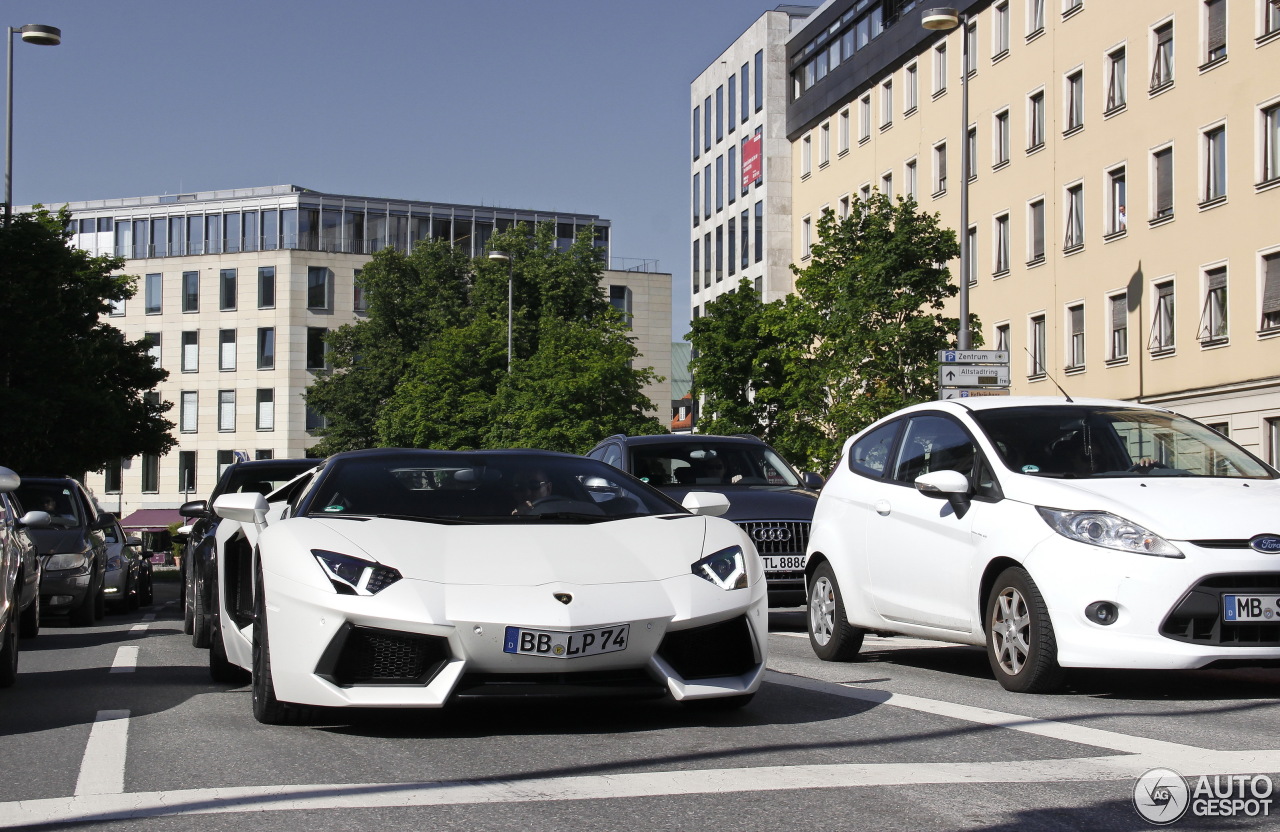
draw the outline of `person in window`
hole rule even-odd
[[[540,469],[532,469],[515,474],[513,478],[513,492],[518,505],[512,514],[517,515],[529,514],[533,512],[535,503],[550,496],[552,492],[552,483],[544,471]]]
[[[696,478],[696,484],[722,484],[726,482],[726,470],[724,462],[719,456],[713,456],[703,461]]]
[[[1124,204],[1118,206],[1117,219],[1117,231],[1124,231],[1127,227],[1127,219],[1126,208]]]

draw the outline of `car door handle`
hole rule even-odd
[[[891,504],[886,500],[882,499],[876,501],[873,506],[876,513],[882,516],[888,516],[891,512]]]

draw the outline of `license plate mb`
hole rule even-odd
[[[627,645],[629,634],[629,623],[614,626],[580,631],[554,631],[506,626],[503,651],[507,653],[565,659],[604,654],[624,650]]]
[[[1223,598],[1223,621],[1230,622],[1280,621],[1280,595],[1247,595],[1225,594]]]

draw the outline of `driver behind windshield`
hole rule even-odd
[[[531,514],[535,503],[550,496],[552,492],[552,483],[543,469],[531,469],[516,473],[513,477],[513,491],[517,506],[512,515]]]

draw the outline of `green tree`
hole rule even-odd
[[[764,305],[745,282],[737,292],[708,304],[708,316],[695,322],[689,337],[699,356],[693,363],[695,389],[705,396],[703,428],[710,432],[746,431],[762,436],[800,466],[827,471],[837,458],[844,439],[892,411],[936,396],[937,352],[949,346],[958,322],[941,314],[945,301],[959,293],[943,264],[959,255],[954,232],[939,226],[937,216],[919,212],[914,201],[876,195],[852,203],[850,216],[838,221],[829,210],[817,222],[818,240],[804,269],[796,268],[796,294]],[[976,316],[971,317],[974,345],[981,346]]]
[[[619,313],[608,302],[598,284],[605,262],[588,229],[565,251],[559,249],[552,223],[531,228],[522,224],[493,236],[488,248],[510,252],[513,261],[470,260],[446,243],[421,244],[407,257],[388,250],[378,254],[360,276],[369,301],[369,317],[330,336],[334,374],[317,382],[308,393],[308,402],[327,416],[329,424],[318,450],[325,453],[357,447],[402,446],[459,449],[505,446],[581,451],[611,432],[661,432],[662,425],[642,412],[653,407],[640,388],[655,377],[650,370],[631,367],[638,354]],[[512,373],[507,371],[508,281],[512,289]]]
[[[114,303],[133,297],[135,277],[111,274],[125,262],[117,257],[95,256],[69,246],[68,213],[43,210],[13,216],[10,226],[0,228],[0,355],[0,413],[4,413],[4,429],[0,431],[0,463],[21,473],[66,473],[76,475],[103,468],[106,463],[143,453],[163,454],[173,446],[172,424],[162,416],[171,405],[145,395],[169,374],[153,364],[146,341],[128,341],[120,331],[101,320]]]

